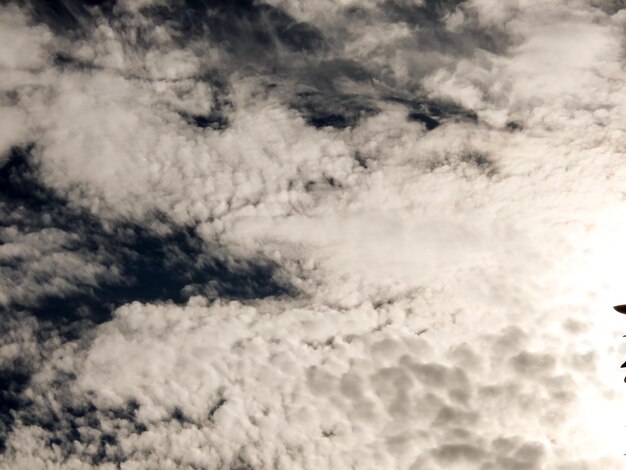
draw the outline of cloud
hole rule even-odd
[[[8,163],[0,171],[2,206],[6,221],[0,232],[3,243],[0,255],[3,278],[1,296],[3,306],[18,306],[38,309],[44,317],[59,315],[59,305],[54,305],[54,299],[61,299],[69,305],[72,299],[90,303],[96,317],[105,315],[104,310],[132,299],[154,300],[161,299],[180,301],[195,292],[201,292],[210,298],[216,295],[241,298],[283,294],[290,290],[274,273],[275,265],[263,260],[236,260],[217,246],[209,255],[208,248],[190,229],[169,227],[164,220],[161,232],[147,229],[132,223],[119,221],[107,226],[91,214],[74,207],[49,189],[41,185],[32,162],[32,149],[15,149]]]
[[[0,465],[9,468],[416,468],[619,468],[623,444],[619,419],[617,320],[603,312],[621,293],[623,197],[623,16],[614,2],[471,2],[254,2],[128,1],[91,6],[68,2],[2,6],[0,25],[19,45],[0,50],[1,115],[10,123],[0,133],[1,264],[0,303],[6,316],[0,348],[0,378],[7,386],[0,399],[3,448]]]
[[[584,405],[576,395],[588,369],[569,363],[550,346],[547,337],[509,326],[489,337],[467,330],[467,342],[450,341],[443,331],[433,336],[414,334],[399,322],[380,327],[380,313],[370,308],[351,311],[296,309],[271,302],[254,307],[233,303],[216,303],[208,307],[201,298],[193,298],[187,306],[130,304],[118,310],[113,321],[100,327],[94,342],[82,349],[68,348],[32,379],[27,395],[34,401],[31,410],[22,416],[14,434],[28,435],[46,428],[50,445],[40,451],[43,458],[53,460],[74,454],[86,463],[121,462],[131,467],[202,465],[230,469],[241,461],[254,468],[265,468],[278,461],[287,466],[332,465],[396,466],[402,468],[455,465],[497,467],[505,462],[528,469],[565,464],[560,453],[582,437],[569,427],[568,416]],[[10,442],[7,453],[16,465],[26,466],[30,458]],[[38,393],[55,376],[59,395]],[[597,465],[592,458],[575,453],[569,457],[581,465]],[[47,409],[58,409],[53,429],[45,424]],[[69,366],[76,379],[63,379]],[[71,441],[65,433],[75,432]]]

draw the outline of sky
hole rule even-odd
[[[25,0],[0,3],[0,469],[379,470],[550,470],[623,469],[626,450],[626,397],[620,364],[626,359],[626,319],[610,307],[626,302],[626,93],[626,5],[620,0],[104,0]]]

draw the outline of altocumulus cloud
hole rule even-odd
[[[243,469],[345,468],[382,469],[621,469],[624,445],[618,320],[607,310],[624,296],[621,269],[626,261],[623,190],[626,99],[623,94],[626,12],[620,2],[599,0],[509,1],[297,1],[127,0],[97,1],[7,2],[0,9],[0,310],[0,468]]]

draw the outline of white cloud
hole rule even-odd
[[[0,162],[4,163],[6,156],[12,147],[22,145],[28,142],[28,127],[26,114],[20,110],[13,107],[5,106],[0,108],[0,119],[4,124],[0,130],[0,152],[2,155]]]
[[[0,258],[2,278],[0,282],[0,305],[8,306],[14,303],[30,307],[40,304],[42,300],[50,296],[65,297],[78,292],[86,287],[96,288],[102,281],[115,281],[120,279],[121,274],[116,266],[109,266],[105,253],[86,253],[84,249],[80,252],[75,248],[81,237],[55,228],[45,228],[30,232],[24,232],[14,226],[0,229]]]
[[[185,305],[134,302],[121,307],[85,341],[55,345],[25,391],[35,415],[56,411],[59,423],[53,430],[19,412],[2,463],[7,468],[83,468],[119,458],[122,468],[333,468],[462,469],[537,468],[620,468],[622,448],[618,334],[619,318],[611,315],[610,304],[619,302],[626,251],[622,249],[624,129],[622,14],[609,16],[581,1],[507,4],[474,0],[449,13],[447,37],[467,44],[426,43],[409,21],[393,23],[383,5],[367,4],[350,24],[345,5],[279,4],[297,18],[315,23],[337,49],[317,54],[354,60],[370,73],[364,83],[318,74],[328,93],[348,91],[367,94],[381,111],[347,129],[313,128],[288,103],[292,82],[305,79],[282,62],[276,75],[260,76],[261,66],[237,67],[237,59],[203,36],[182,46],[164,25],[149,48],[136,47],[114,22],[102,25],[70,51],[92,65],[44,70],[46,48],[67,43],[55,37],[33,45],[23,63],[4,50],[3,82],[7,90],[27,78],[3,113],[12,120],[0,143],[5,149],[32,137],[44,183],[111,223],[123,219],[151,225],[154,211],[196,229],[211,247],[225,247],[234,257],[271,259],[300,290],[299,296],[242,303],[219,300],[211,304],[196,296]],[[28,272],[56,272],[58,279],[96,284],[104,272],[61,250],[70,234],[48,229],[25,236],[7,227],[0,257],[28,260],[17,289],[4,290],[5,305],[21,288],[45,293],[63,288],[30,282]],[[452,100],[478,113],[476,122],[443,111],[434,130],[407,119],[407,102],[423,100],[427,97]],[[222,112],[229,124],[222,130],[194,128],[185,117]],[[511,37],[507,48],[481,48],[480,35],[503,31]],[[128,2],[129,25],[142,29],[151,21]],[[3,17],[21,38],[33,33],[23,18],[12,22]],[[222,63],[227,88],[207,74]],[[95,406],[88,418],[71,411],[69,405]],[[12,343],[0,350],[8,361],[21,349]],[[27,327],[16,339],[36,349]],[[75,426],[82,439],[71,442],[63,432]],[[270,80],[287,86],[266,87]],[[120,412],[134,402],[133,412]]]
[[[602,455],[592,453],[597,442],[594,431],[571,427],[589,403],[581,400],[580,387],[585,387],[585,398],[598,400],[589,376],[594,373],[594,361],[575,360],[576,338],[572,338],[568,355],[562,355],[562,341],[527,324],[527,330],[512,326],[485,336],[479,323],[464,329],[461,342],[449,327],[417,336],[400,321],[380,325],[385,312],[366,308],[342,311],[325,308],[294,308],[274,303],[248,307],[235,303],[204,305],[200,299],[192,299],[188,306],[130,304],[117,311],[114,321],[101,327],[91,347],[64,366],[60,354],[56,367],[69,367],[79,376],[70,389],[76,398],[88,396],[100,410],[122,407],[131,399],[139,400],[137,418],[147,429],[140,435],[112,426],[129,468],[198,464],[212,467],[231,466],[241,459],[256,468],[269,468],[278,461],[280,467],[305,468],[312,465],[375,468],[386,466],[401,468],[497,467],[516,460],[529,468],[600,464]],[[33,378],[31,398],[40,402],[38,389],[47,385],[48,373]],[[9,452],[18,465],[30,458],[11,446]],[[115,424],[103,413],[99,433]],[[76,448],[78,455],[86,459],[93,450]],[[604,460],[606,468],[618,468],[617,461]],[[20,427],[16,436],[36,430]],[[170,418],[177,408],[183,420]]]
[[[38,69],[46,65],[48,56],[46,49],[52,39],[52,34],[45,25],[32,26],[28,24],[28,18],[16,5],[8,5],[3,7],[0,13],[0,39],[4,45],[0,50],[0,64],[3,69],[15,69],[19,70]]]

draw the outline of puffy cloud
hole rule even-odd
[[[33,402],[34,414],[25,414],[14,433],[38,441],[37,430],[46,428],[51,444],[40,456],[53,462],[73,454],[88,464],[120,460],[129,468],[204,466],[217,469],[248,465],[254,468],[328,466],[377,468],[383,465],[399,468],[500,467],[506,462],[521,468],[566,465],[599,465],[603,462],[581,450],[594,439],[571,425],[570,419],[585,409],[577,388],[592,386],[585,374],[594,373],[594,362],[573,362],[559,352],[560,343],[539,332],[508,327],[488,336],[477,328],[465,330],[465,342],[450,337],[444,329],[433,333],[411,332],[403,321],[385,321],[386,309],[363,308],[344,311],[322,308],[296,308],[273,302],[248,307],[235,302],[206,305],[201,298],[193,298],[186,306],[130,304],[118,310],[113,321],[100,327],[93,343],[81,349],[65,348],[32,380],[26,394]],[[23,440],[9,440],[7,452],[15,465],[26,466],[32,457],[20,451]],[[59,394],[41,393],[51,379],[72,371],[76,378],[58,385]],[[47,409],[56,409],[56,423],[52,429],[45,422]]]
[[[1,302],[8,319],[0,348],[2,380],[10,384],[1,409],[6,448],[0,462],[6,468],[433,468],[619,468],[623,444],[619,415],[617,321],[607,308],[620,300],[624,208],[620,183],[623,178],[623,13],[612,2],[438,2],[218,2],[138,1],[88,9],[64,2],[60,19],[35,2],[31,8],[2,7],[2,29],[18,39],[20,53],[1,50],[2,115],[10,121],[0,134],[2,190]],[[27,149],[20,164],[16,145]]]

